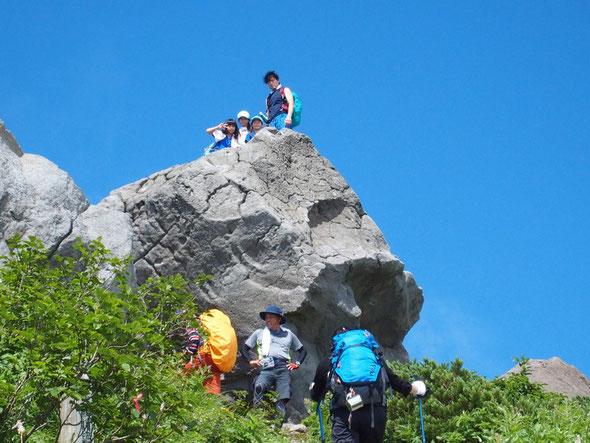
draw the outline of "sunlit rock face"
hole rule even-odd
[[[423,300],[422,292],[400,260],[392,254],[380,230],[364,210],[357,196],[328,160],[320,156],[308,136],[289,130],[263,129],[252,142],[237,148],[225,149],[187,164],[172,167],[116,190],[96,206],[89,206],[82,193],[65,173],[43,158],[33,155],[29,161],[15,143],[0,142],[0,161],[9,174],[0,177],[2,246],[9,233],[37,234],[51,249],[68,254],[77,236],[86,241],[100,237],[117,256],[132,255],[133,275],[139,285],[150,276],[179,273],[191,281],[200,274],[211,274],[214,278],[203,288],[194,287],[195,301],[201,308],[216,307],[230,315],[241,342],[262,323],[258,314],[270,303],[283,307],[287,321],[285,326],[296,333],[309,351],[308,361],[294,375],[294,406],[302,410],[302,400],[318,360],[328,352],[333,330],[343,325],[370,329],[384,348],[387,357],[405,360],[409,357],[402,344],[404,336],[418,319]],[[246,363],[239,358],[238,370],[226,378],[226,386],[245,388],[251,380]]]

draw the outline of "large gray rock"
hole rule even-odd
[[[40,237],[49,249],[71,255],[76,237],[88,241],[99,238],[118,256],[132,255],[134,277],[139,285],[151,276],[181,273],[189,282],[202,273],[213,274],[213,279],[203,288],[193,287],[196,301],[201,308],[218,307],[230,316],[241,341],[263,324],[257,313],[271,303],[283,306],[288,325],[301,339],[309,352],[308,360],[295,375],[294,404],[302,411],[302,399],[316,364],[328,351],[332,330],[341,325],[369,328],[385,348],[387,357],[405,360],[409,358],[402,344],[405,335],[418,319],[423,300],[422,292],[399,259],[391,253],[382,233],[363,209],[358,197],[329,161],[319,155],[307,136],[288,130],[264,129],[247,145],[234,149],[226,149],[184,165],[175,166],[116,190],[96,206],[91,206],[67,174],[42,157],[22,153],[13,136],[0,125],[0,166],[4,172],[0,177],[0,253],[6,250],[5,239],[16,233]],[[240,359],[240,367],[225,381],[232,387],[247,387],[247,364]]]
[[[318,359],[327,352],[332,331],[340,325],[369,328],[386,349],[388,357],[405,360],[409,357],[402,344],[403,338],[418,318],[423,301],[422,292],[399,259],[391,253],[382,233],[363,209],[358,198],[347,183],[328,161],[319,155],[307,136],[288,130],[279,131],[264,129],[251,143],[236,149],[226,149],[188,164],[173,167],[116,190],[97,206],[114,210],[122,208],[130,216],[133,230],[133,253],[138,283],[153,275],[183,274],[189,281],[202,272],[214,275],[213,280],[202,290],[195,289],[197,303],[203,307],[217,306],[229,314],[241,340],[262,324],[258,314],[268,303],[282,305],[288,320],[287,326],[297,333],[310,353],[309,361],[299,375],[295,391],[302,394]]]
[[[0,195],[0,255],[7,253],[6,240],[16,234],[26,236],[33,235],[41,239],[48,249],[55,250],[64,238],[71,233],[73,223],[77,216],[89,206],[83,193],[74,183],[70,176],[50,161],[40,156],[29,154],[23,154],[11,133],[6,131],[3,122],[0,126]]]
[[[579,396],[590,397],[590,380],[581,372],[573,366],[566,363],[558,357],[553,357],[547,360],[539,359],[529,359],[529,369],[530,373],[528,377],[530,381],[544,384],[544,389],[548,392],[560,393],[572,397],[577,395]],[[503,378],[515,373],[519,373],[523,369],[518,365],[508,371]]]

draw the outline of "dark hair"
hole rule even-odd
[[[335,337],[336,335],[350,331],[351,329],[345,326],[342,326],[333,331],[332,337]]]
[[[263,80],[265,84],[269,84],[267,83],[273,78],[277,80],[279,80],[279,78],[278,74],[274,71],[268,71],[264,76]]]
[[[233,137],[235,137],[237,140],[239,137],[239,131],[238,126],[235,120],[231,119],[227,119],[224,124],[227,125],[233,125],[235,128],[235,132],[234,130]],[[227,131],[224,128],[222,132],[227,135]]]

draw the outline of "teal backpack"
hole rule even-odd
[[[379,346],[372,334],[366,330],[352,330],[333,336],[333,349],[331,357],[332,368],[330,378],[330,387],[335,396],[334,400],[338,406],[347,406],[347,399],[358,394],[362,401],[361,405],[385,404],[385,391],[387,387],[386,374],[381,357],[378,353]]]
[[[293,97],[294,103],[294,107],[292,117],[292,126],[293,128],[301,124],[301,112],[302,106],[301,102],[297,93],[291,90]],[[280,88],[280,93],[283,100],[283,107],[282,107],[285,112],[288,112],[288,104],[284,92],[285,87]]]

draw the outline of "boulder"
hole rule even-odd
[[[585,375],[572,365],[567,364],[558,357],[553,357],[547,360],[539,359],[529,359],[529,369],[530,373],[528,377],[531,382],[535,382],[542,383],[547,392],[559,393],[570,397],[577,396],[590,397],[590,381]],[[520,373],[521,367],[518,365],[508,371],[503,377],[507,377],[515,373]]]
[[[41,239],[51,251],[55,251],[59,245],[71,232],[73,223],[77,216],[87,208],[89,204],[83,193],[75,184],[69,175],[53,163],[41,156],[23,153],[15,139],[2,123],[0,127],[0,168],[3,172],[0,176],[0,256],[8,251],[6,241],[15,234],[26,236],[33,235]]]
[[[399,259],[391,253],[381,232],[362,206],[357,196],[331,163],[319,154],[307,136],[290,130],[263,129],[252,142],[239,148],[225,149],[187,164],[170,168],[114,191],[97,207],[123,211],[130,216],[133,234],[133,255],[136,274],[140,284],[151,276],[179,273],[191,280],[201,273],[212,274],[214,278],[202,289],[195,288],[195,300],[202,308],[217,307],[231,317],[241,342],[257,328],[263,326],[258,314],[269,303],[281,305],[286,314],[287,324],[300,338],[311,354],[295,381],[298,404],[319,358],[328,352],[332,330],[341,325],[370,329],[385,348],[388,358],[407,360],[408,355],[402,344],[404,336],[418,319],[423,300],[422,292]],[[226,377],[230,385],[247,387],[244,377]]]
[[[219,151],[190,163],[172,167],[114,191],[96,206],[90,206],[82,192],[65,172],[44,158],[22,153],[13,136],[0,124],[0,166],[4,172],[0,177],[0,253],[7,251],[5,240],[14,234],[35,235],[49,248],[62,254],[73,254],[72,246],[78,237],[87,242],[101,237],[104,244],[118,256],[130,255],[133,260],[132,276],[139,285],[151,276],[179,273],[192,282],[200,273],[214,276],[202,289],[191,284],[199,308],[219,308],[230,316],[241,343],[256,329],[264,325],[257,314],[271,303],[283,307],[289,328],[299,336],[309,353],[308,359],[294,375],[294,405],[302,413],[304,409],[302,400],[317,363],[328,351],[333,330],[342,325],[370,329],[384,348],[388,357],[407,361],[408,355],[402,344],[405,335],[418,319],[423,300],[422,291],[399,259],[392,254],[379,228],[363,209],[358,197],[329,161],[319,155],[308,136],[289,130],[263,129],[248,145]],[[239,358],[238,369],[224,379],[227,387],[246,388],[253,379],[246,362]]]

